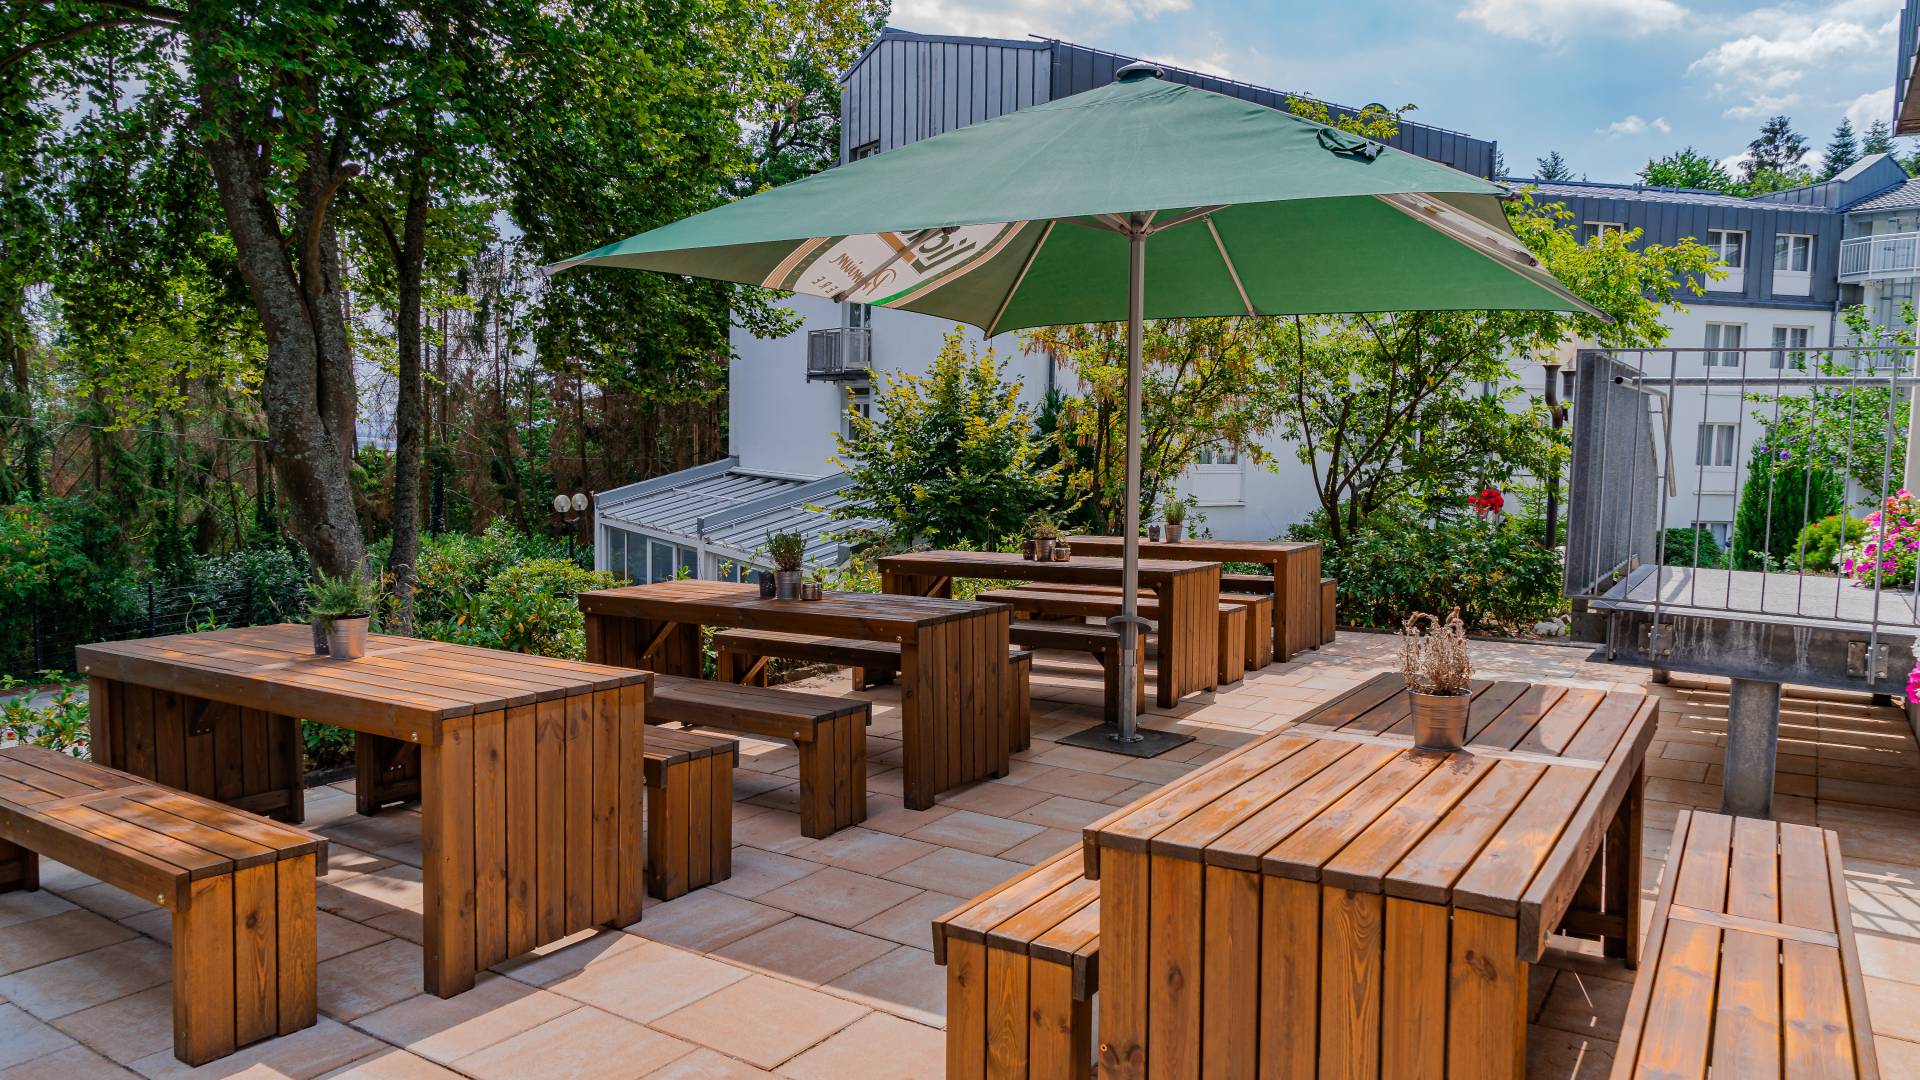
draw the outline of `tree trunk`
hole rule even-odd
[[[330,210],[333,196],[349,174],[320,147],[322,154],[303,174],[293,215],[299,252],[292,262],[266,184],[266,168],[256,147],[244,142],[214,105],[221,89],[208,81],[199,88],[202,110],[214,132],[203,144],[229,230],[237,247],[238,265],[261,318],[267,345],[261,394],[274,466],[286,504],[290,529],[321,570],[338,575],[364,567],[365,543],[353,502],[349,471],[356,397],[335,272],[337,264]],[[195,67],[210,81],[223,62],[214,58],[221,43],[219,30],[203,29],[194,34]]]
[[[392,513],[392,544],[387,566],[391,577],[399,631],[412,632],[414,566],[419,547],[422,440],[422,300],[426,223],[429,197],[425,166],[416,153],[397,258],[396,273],[398,300],[396,335],[398,383],[395,418],[396,440]]]

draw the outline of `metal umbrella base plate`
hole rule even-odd
[[[1150,758],[1192,741],[1193,736],[1136,727],[1134,741],[1121,742],[1117,725],[1101,723],[1058,740],[1061,745],[1072,746],[1142,758]]]

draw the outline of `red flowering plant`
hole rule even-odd
[[[1484,518],[1501,513],[1504,507],[1504,495],[1496,488],[1490,486],[1483,489],[1477,494],[1469,497],[1467,501],[1470,508],[1477,514]]]
[[[1920,564],[1920,498],[1904,488],[1885,499],[1882,507],[1869,514],[1865,520],[1866,528],[1861,536],[1842,549],[1839,560],[1842,573],[1864,586],[1906,587],[1913,584]]]

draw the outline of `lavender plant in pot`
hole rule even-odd
[[[775,598],[781,600],[796,600],[800,598],[803,575],[805,540],[802,534],[796,532],[770,533],[765,544],[769,555],[775,564]]]
[[[1453,752],[1462,748],[1466,730],[1472,669],[1464,626],[1456,608],[1444,621],[1433,615],[1416,611],[1405,620],[1402,633],[1401,670],[1410,693],[1415,745],[1424,749]]]

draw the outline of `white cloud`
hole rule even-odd
[[[888,23],[918,32],[1017,38],[1032,34],[1070,38],[1088,36],[1088,26],[1099,26],[1104,34],[1113,28],[1190,10],[1192,0],[895,0]]]
[[[1726,21],[1721,40],[1691,64],[1688,72],[1713,79],[1715,93],[1734,102],[1724,113],[1729,117],[1747,119],[1776,114],[1804,102],[1800,87],[1823,88],[1852,75],[1871,74],[1883,67],[1886,48],[1898,28],[1894,6],[1879,0],[1836,0],[1823,4],[1786,4],[1756,9]]]
[[[1460,19],[1482,23],[1492,33],[1557,45],[1567,39],[1600,35],[1632,37],[1679,29],[1688,16],[1687,10],[1673,0],[1469,0],[1468,6],[1458,13]]]
[[[1847,105],[1844,114],[1854,127],[1857,135],[1862,135],[1874,120],[1889,121],[1893,112],[1893,92],[1891,87],[1883,87],[1862,94]]]
[[[1672,128],[1668,121],[1661,116],[1648,121],[1635,113],[1597,130],[1596,133],[1611,138],[1641,135],[1651,131],[1664,135],[1671,134]]]

